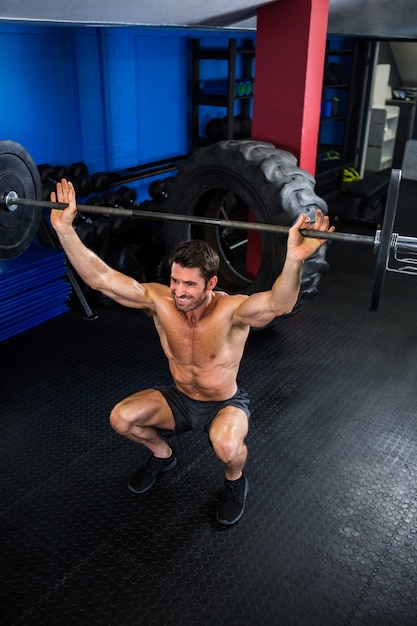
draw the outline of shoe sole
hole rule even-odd
[[[216,516],[217,518],[218,523],[222,525],[223,526],[230,526],[236,524],[242,517],[244,513],[246,505],[246,500],[247,494],[249,490],[249,483],[248,479],[246,479],[244,495],[244,501],[242,509],[238,516],[231,521],[227,520],[223,520]]]
[[[138,490],[132,486],[133,485],[128,484],[128,488],[132,493],[139,494],[145,493],[151,489],[155,484],[158,476],[163,473],[172,470],[170,469],[174,469],[177,464],[177,458],[175,458],[170,464],[166,466],[158,472],[157,476],[155,476],[154,480],[146,487],[144,489]]]

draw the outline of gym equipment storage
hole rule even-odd
[[[338,193],[343,179],[343,171],[347,168],[356,165],[358,153],[359,136],[361,120],[362,96],[366,81],[367,60],[369,45],[367,41],[340,37],[330,37],[327,42],[323,88],[323,95],[320,126],[316,177],[319,193],[328,197],[334,193]]]
[[[236,39],[230,39],[229,43],[227,48],[202,47],[199,39],[192,39],[191,44],[192,61],[191,70],[191,138],[192,148],[206,145],[224,139],[234,139],[247,138],[251,136],[251,103],[253,95],[253,85],[255,49],[253,39],[243,39],[243,45],[239,46]],[[202,65],[202,61],[224,61],[226,65],[222,72],[223,76],[218,76],[214,79],[206,77]],[[220,117],[216,114],[210,119],[204,120],[204,107],[218,107],[223,109],[224,117]]]

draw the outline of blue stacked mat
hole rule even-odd
[[[67,302],[71,291],[71,286],[66,277],[66,259],[64,253],[54,249],[34,243],[30,248],[21,255],[13,259],[0,261],[0,341],[4,340],[61,314],[68,310]]]

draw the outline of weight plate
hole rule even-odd
[[[0,259],[11,259],[21,254],[29,247],[37,233],[41,217],[41,211],[30,206],[19,206],[12,211],[4,204],[4,199],[10,191],[15,191],[19,198],[24,198],[36,200],[42,198],[42,185],[38,169],[28,152],[18,143],[7,140],[1,140],[0,146]]]
[[[380,234],[379,241],[376,265],[375,269],[372,295],[370,307],[370,312],[377,312],[380,301],[391,248],[391,244],[399,193],[401,177],[401,170],[393,169],[391,172],[388,190],[382,229]]]

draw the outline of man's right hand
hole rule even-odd
[[[65,203],[69,205],[66,209],[62,210],[56,209],[52,209],[50,218],[52,227],[58,232],[66,230],[73,222],[77,212],[76,201],[76,196],[74,188],[71,182],[63,178],[56,186],[56,192],[51,192],[51,201],[56,202]]]

